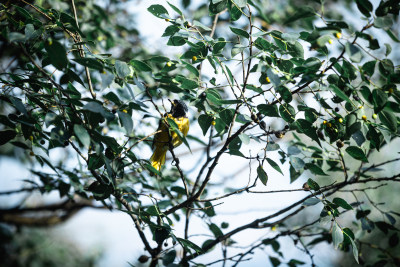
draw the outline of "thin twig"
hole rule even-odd
[[[85,72],[87,77],[89,89],[91,95],[93,99],[96,99],[96,94],[94,91],[91,79],[89,68],[86,65],[85,67]],[[76,24],[78,29],[79,29],[79,24],[77,16],[74,0],[71,0],[72,6],[73,11]],[[79,52],[81,57],[84,58],[85,56],[84,49],[83,51],[83,47],[81,44],[77,47],[79,47]],[[82,40],[79,34],[80,33],[76,33],[77,42],[82,42]]]

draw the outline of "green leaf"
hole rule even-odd
[[[180,15],[183,16],[183,14],[181,10],[174,5],[167,1],[168,5],[176,12]]]
[[[352,157],[363,162],[368,162],[368,159],[367,159],[365,154],[361,148],[354,146],[350,146],[346,148],[346,152]]]
[[[390,44],[386,43],[384,44],[386,48],[385,56],[387,56],[385,57],[389,56],[392,51],[392,46]]]
[[[16,134],[17,133],[13,130],[3,130],[5,131],[0,131],[0,146],[5,144],[7,143],[14,138],[15,138]]]
[[[379,28],[386,29],[384,30],[389,30],[390,28],[393,24],[393,20],[392,18],[388,16],[383,16],[385,17],[376,17],[374,21],[374,27]]]
[[[383,76],[386,76],[393,73],[394,71],[394,66],[393,62],[389,59],[382,59],[378,64],[378,68],[380,72]]]
[[[370,12],[372,12],[373,8],[373,7],[370,1],[368,0],[356,0],[356,2],[357,6],[360,11],[364,16],[369,17],[371,16]]]
[[[167,27],[162,35],[162,37],[172,36],[180,30],[181,29],[177,26],[175,25],[171,25]]]
[[[185,78],[180,78],[176,77],[176,81],[177,80],[181,83],[180,86],[183,90],[184,89],[190,90],[198,88],[199,86],[197,82],[193,80]]]
[[[133,128],[133,123],[131,115],[128,115],[130,114],[124,112],[118,111],[118,115],[121,121],[121,122],[127,133],[129,136],[132,132]]]
[[[386,32],[392,40],[396,42],[400,42],[400,39],[392,32],[393,31],[389,29],[387,30],[386,31]]]
[[[320,187],[319,184],[310,178],[309,178],[307,182],[308,185],[312,190],[317,191],[321,188]]]
[[[261,114],[266,115],[268,117],[280,117],[280,114],[279,116],[277,105],[261,104],[257,106],[257,108]]]
[[[229,3],[228,8],[228,9],[230,16],[230,18],[231,22],[236,21],[242,16],[242,10],[235,5],[230,5]]]
[[[203,135],[205,135],[210,127],[213,120],[213,118],[211,116],[203,114],[201,114],[198,119],[198,122],[203,132]]]
[[[118,76],[122,78],[124,78],[130,74],[130,70],[128,64],[125,62],[124,62],[117,60],[115,63],[115,68]]]
[[[289,44],[290,55],[293,55],[291,56],[299,58],[303,59],[304,57],[304,49],[300,42],[296,41],[294,44],[294,45]]]
[[[374,61],[370,61],[365,63],[362,67],[362,68],[365,72],[367,75],[372,76],[374,74],[376,63],[375,59]]]
[[[161,5],[155,4],[157,5],[151,5],[147,10],[155,16],[162,19],[168,18],[168,11]]]
[[[279,111],[281,115],[282,119],[283,119],[287,122],[291,123],[294,122],[296,114],[295,110],[291,105],[287,104],[283,104],[279,107]]]
[[[271,82],[274,86],[276,88],[278,88],[281,83],[280,78],[273,70],[269,68],[267,71],[267,75]]]
[[[397,121],[396,117],[393,113],[386,111],[381,111],[379,114],[379,118],[384,125],[388,127],[388,128],[391,132],[396,133],[397,131]]]
[[[169,237],[171,230],[166,227],[157,227],[154,231],[153,237],[154,235],[154,239],[157,243],[157,244],[161,245],[164,241],[166,239]]]
[[[318,165],[311,163],[306,163],[305,166],[308,170],[310,170],[313,174],[318,175],[322,175],[326,176],[327,175]]]
[[[283,33],[282,36],[282,38],[291,44],[294,45],[297,40],[299,39],[300,35],[299,33]]]
[[[234,84],[234,80],[233,75],[231,71],[228,67],[229,66],[224,65],[225,68],[228,74],[231,84]]]
[[[296,170],[300,170],[305,166],[305,162],[300,158],[296,157],[290,157],[291,166]]]
[[[97,183],[99,182],[94,182],[89,186],[88,191],[89,191],[93,193],[93,197],[97,200],[102,200],[107,199],[110,195],[112,193],[113,189],[112,185],[102,184]]]
[[[351,238],[349,238],[351,243],[352,248],[353,256],[357,263],[359,264],[358,249],[353,239]]]
[[[290,176],[290,183],[292,183],[298,179],[302,173],[300,171],[296,171],[296,170],[291,164],[289,168]]]
[[[215,211],[211,203],[212,202],[206,201],[208,202],[205,202],[204,206],[204,210],[203,210],[206,215],[210,217],[212,217],[216,215]],[[186,194],[185,193],[185,191],[184,191],[182,195]]]
[[[103,166],[105,162],[104,161],[103,157],[95,154],[90,154],[89,156],[88,165],[88,169],[93,170],[97,169]]]
[[[281,263],[281,261],[279,260],[280,259],[275,257],[269,256],[269,259],[273,267],[276,267],[280,265]]]
[[[235,111],[232,109],[226,109],[222,111],[219,114],[219,116],[225,124],[229,126],[232,122],[233,121],[234,113]]]
[[[234,57],[238,54],[244,51],[244,49],[245,49],[248,47],[240,44],[235,44],[237,45],[234,45],[231,51],[231,56]]]
[[[278,164],[274,161],[272,159],[266,158],[267,162],[277,171],[283,175],[283,174]]]
[[[343,233],[341,229],[335,221],[332,231],[332,238],[335,249],[337,249],[340,243],[341,244],[344,240],[344,238]]]
[[[306,199],[303,203],[304,206],[312,206],[317,204],[321,202],[321,200],[317,198],[308,198],[310,199]]]
[[[228,1],[229,0],[223,0],[221,1],[214,2],[213,0],[210,4],[209,9],[209,11],[210,15],[214,15],[221,12],[222,11],[226,8]]]
[[[223,233],[220,229],[216,224],[212,223],[213,224],[209,224],[209,228],[216,238],[221,237],[219,236],[223,236]]]
[[[333,204],[334,203],[339,206],[343,208],[344,209],[348,210],[352,210],[353,209],[352,206],[347,203],[344,199],[340,198],[334,198],[333,200]]]
[[[212,29],[206,26],[200,22],[196,20],[193,21],[193,26],[198,27],[196,28],[200,28],[206,31],[211,31]]]
[[[346,44],[346,52],[352,62],[358,63],[362,60],[363,56],[362,52],[361,51],[358,47],[354,45],[349,42],[347,43]]]
[[[68,59],[66,53],[66,51],[63,45],[57,41],[48,41],[47,43],[46,41],[44,46],[46,51],[48,52],[48,56],[51,63],[55,67],[60,70],[64,69],[67,65],[68,63]]]
[[[183,247],[187,248],[191,248],[192,249],[196,252],[202,254],[203,252],[203,250],[198,246],[192,242],[188,240],[180,238],[177,238],[178,242],[180,242],[181,243]]]
[[[13,42],[19,42],[24,41],[26,37],[25,36],[24,34],[17,32],[12,32],[8,34],[8,40],[10,43]]]
[[[287,103],[290,103],[293,99],[291,91],[285,86],[279,86],[277,91],[281,96],[283,100]]]
[[[136,70],[143,71],[147,72],[152,71],[151,67],[142,61],[132,59],[129,63],[133,66]]]
[[[180,131],[178,126],[174,120],[170,118],[167,118],[167,121],[171,128],[171,130],[175,132],[180,140],[187,146],[190,151],[191,151],[189,144],[186,139],[182,132]]]
[[[165,266],[169,266],[167,265],[172,264],[175,259],[176,255],[177,254],[175,250],[172,250],[168,252],[163,256],[162,261],[164,265]]]
[[[375,113],[379,113],[384,107],[386,104],[388,100],[388,96],[383,90],[379,89],[374,89],[372,92],[372,102],[374,105],[374,109]]]
[[[72,60],[83,66],[91,68],[91,69],[100,70],[100,71],[103,70],[103,64],[98,61],[97,59],[91,58],[77,58]]]
[[[105,118],[108,120],[110,120],[114,119],[114,115],[110,112],[105,110],[105,109],[102,105],[95,101],[90,101],[90,102],[81,108],[84,110],[88,110],[95,113],[99,113]]]
[[[185,65],[186,69],[187,69],[197,77],[200,75],[200,74],[197,68],[190,64],[184,61],[181,62]]]
[[[257,171],[258,176],[263,184],[266,185],[267,185],[268,178],[267,174],[264,170],[262,166],[260,166],[262,165],[258,166]]]
[[[82,144],[83,144],[86,149],[88,149],[90,145],[90,136],[85,128],[81,125],[75,124],[74,127],[74,132],[77,137]]]
[[[238,28],[230,27],[231,31],[236,34],[236,35],[241,36],[247,39],[250,37],[248,33],[249,32],[247,32],[243,30]]]

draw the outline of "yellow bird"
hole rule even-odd
[[[171,137],[171,144],[176,147],[182,144],[182,141],[175,132],[169,133],[169,128],[166,123],[166,118],[173,119],[178,126],[179,130],[186,136],[188,132],[189,128],[189,120],[187,116],[188,109],[185,103],[181,100],[173,100],[175,101],[170,101],[172,105],[171,107],[171,111],[164,116],[160,121],[157,131],[161,131],[156,134],[153,141],[152,148],[154,151],[150,159],[151,165],[160,172],[162,166],[165,164],[166,157],[166,153],[169,149],[169,142]]]

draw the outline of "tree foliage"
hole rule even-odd
[[[149,5],[147,17],[154,15],[165,28],[159,51],[149,51],[124,10],[124,4],[111,0],[106,4],[95,1],[21,1],[1,3],[0,43],[1,47],[1,125],[0,136],[2,153],[33,164],[31,186],[17,191],[59,192],[60,198],[93,200],[92,205],[122,210],[130,217],[146,250],[140,260],[150,262],[150,266],[203,265],[202,257],[217,246],[222,246],[221,262],[230,262],[236,265],[249,258],[256,249],[274,249],[269,258],[273,267],[285,263],[292,266],[305,264],[305,260],[287,259],[279,244],[281,237],[291,237],[314,265],[312,248],[322,242],[332,243],[332,248],[351,252],[356,262],[361,264],[365,261],[398,264],[398,231],[396,219],[400,214],[393,202],[381,205],[369,197],[370,191],[387,190],[400,181],[400,172],[382,173],[380,168],[389,168],[398,161],[400,83],[399,54],[399,2],[394,0],[382,1],[373,5],[369,0],[345,1],[284,1],[274,4],[265,0],[221,0],[203,1],[200,5],[187,1]],[[190,105],[191,130],[188,136],[179,135],[188,154],[201,150],[201,157],[193,171],[188,169],[192,158],[176,153],[171,145],[172,164],[168,164],[159,172],[149,164],[149,150],[159,120],[168,109],[166,98],[180,98]],[[303,191],[303,195],[287,207],[263,215],[253,221],[243,220],[243,226],[233,228],[227,223],[218,224],[217,201],[234,195],[268,193]],[[215,175],[222,157],[247,166],[244,185],[213,197]],[[228,253],[236,241],[235,234],[255,228],[264,238],[235,256]],[[191,237],[191,219],[196,216],[202,218],[209,229],[208,237],[200,241]],[[315,204],[320,208],[312,222],[301,215]],[[23,226],[23,221],[3,215],[10,211],[2,210],[0,221]],[[268,188],[271,178],[283,174],[277,191]],[[369,233],[377,233],[389,243],[382,244],[368,238]],[[180,47],[180,55],[170,55],[163,47]],[[303,188],[288,189],[289,184],[304,179]],[[183,236],[172,226],[180,221],[184,226]],[[377,247],[377,254],[362,254],[370,247]],[[383,160],[378,159],[390,146],[391,154]],[[59,153],[66,153],[67,162],[55,159]],[[302,218],[303,223],[291,224],[294,218]],[[176,125],[170,122],[170,131],[177,131]],[[351,213],[351,220],[343,218]],[[360,201],[365,195],[368,202]]]

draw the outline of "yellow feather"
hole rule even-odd
[[[169,140],[168,129],[163,119],[159,123],[158,131],[161,130],[161,132],[157,133],[154,138],[153,145],[154,152],[151,158],[150,157],[151,165],[160,172],[162,166],[165,164],[166,152],[170,149],[168,144]],[[168,118],[170,118],[174,120],[178,126],[179,129],[186,137],[189,130],[189,119],[184,117],[175,118],[170,114],[168,114]],[[171,133],[172,144],[175,148],[183,143],[175,132]]]

